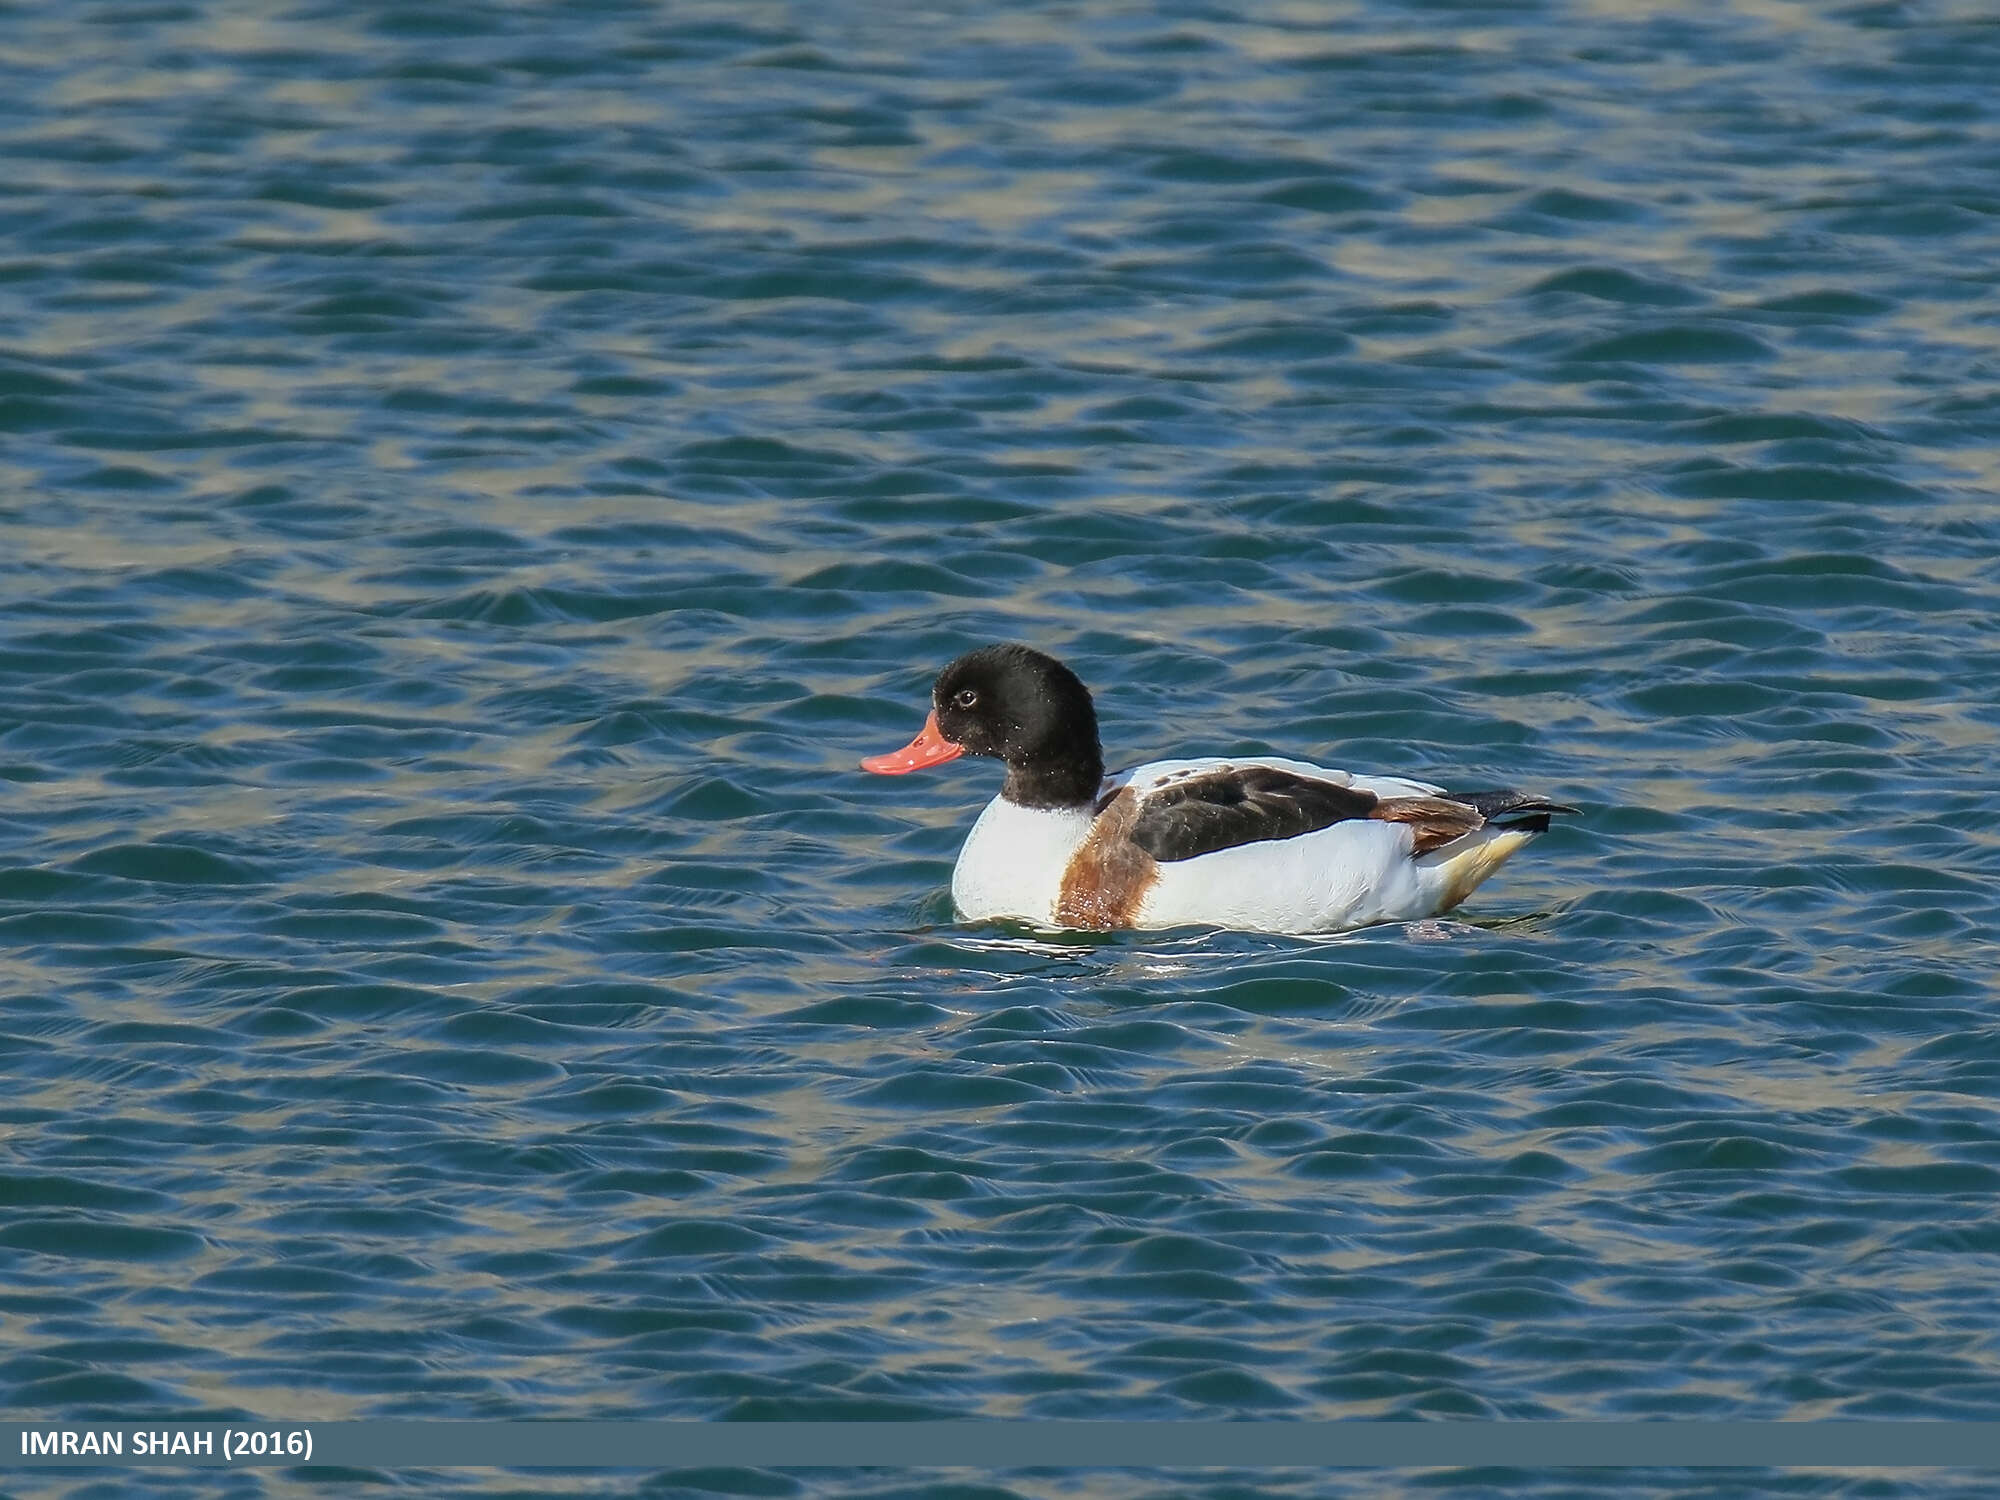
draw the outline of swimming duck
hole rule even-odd
[[[1062,662],[1021,644],[975,649],[948,664],[933,682],[931,714],[908,747],[861,761],[867,772],[900,775],[967,755],[998,758],[1007,769],[1003,787],[974,825],[959,855],[952,882],[953,901],[966,920],[1009,918],[1053,928],[1101,930],[1199,925],[1302,934],[1431,917],[1454,908],[1556,815],[1577,810],[1514,790],[1455,793],[1406,777],[1356,775],[1296,760],[1261,755],[1154,761],[1106,778],[1093,699],[1083,683]]]

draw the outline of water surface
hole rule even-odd
[[[197,0],[0,10],[0,1393],[37,1417],[865,1418],[2000,1418],[2000,1007],[1995,1006],[1996,440],[2000,440],[2000,31],[1975,6],[1279,5],[256,4]],[[1055,940],[953,922],[944,890],[959,837],[999,779],[990,763],[883,781],[852,767],[913,733],[939,663],[1004,637],[1061,653],[1097,688],[1112,760],[1267,749],[1464,785],[1521,784],[1584,807],[1448,920],[1313,940],[1185,932]],[[1647,1473],[1617,1482],[1632,1495],[1983,1493],[1970,1479]],[[1102,1493],[1399,1492],[1394,1476],[1098,1476]],[[1582,1494],[1555,1472],[1432,1476],[1464,1494]],[[791,1493],[775,1474],[661,1477],[647,1489]],[[1026,1472],[982,1494],[1067,1495],[1082,1480]],[[554,1490],[629,1493],[632,1477],[541,1476]],[[811,1483],[874,1496],[905,1482],[861,1473]],[[217,1481],[262,1494],[306,1488],[274,1472]]]

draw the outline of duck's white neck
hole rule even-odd
[[[954,871],[952,893],[960,914],[969,920],[1034,913],[1037,920],[1054,925],[1054,913],[1069,862],[1089,832],[1094,818],[1092,807],[1028,808],[1007,800],[1003,795],[989,803],[967,837]]]

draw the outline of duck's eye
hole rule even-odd
[[[971,688],[964,688],[954,695],[953,701],[956,706],[962,709],[970,709],[978,703],[979,697],[977,691]]]

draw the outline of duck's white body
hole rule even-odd
[[[1129,926],[1153,928],[1198,924],[1277,932],[1317,932],[1433,916],[1456,905],[1535,833],[1505,826],[1484,826],[1443,847],[1418,856],[1412,826],[1395,822],[1348,820],[1295,836],[1248,843],[1160,865],[1129,918]],[[952,895],[960,914],[969,920],[1014,919],[1050,927],[1068,926],[1061,916],[1065,883],[1098,818],[1094,808],[1028,808],[998,797],[988,804],[968,836],[953,872]],[[1129,786],[1143,808],[1148,796],[1186,778],[1247,767],[1267,767],[1389,798],[1442,796],[1442,788],[1406,778],[1361,776],[1277,756],[1156,761],[1106,781],[1105,796]]]

